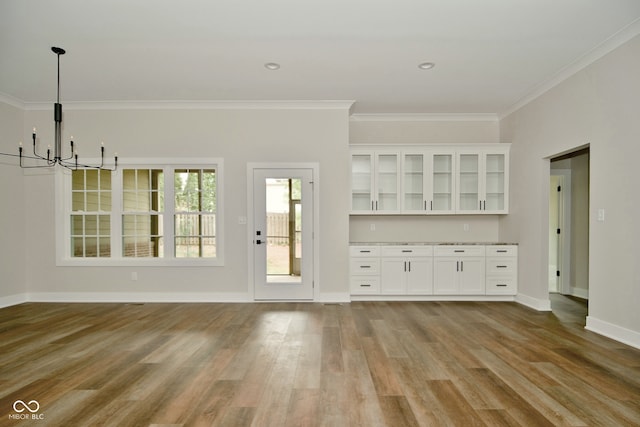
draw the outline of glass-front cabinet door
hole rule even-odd
[[[455,157],[453,152],[449,153],[434,153],[430,156],[431,162],[431,200],[428,207],[432,213],[453,213],[455,209],[454,202],[455,164]]]
[[[486,213],[506,213],[508,200],[507,185],[506,177],[508,172],[508,165],[506,153],[487,153],[485,156],[484,178],[485,182],[485,195],[483,205],[483,210]]]
[[[374,202],[374,210],[378,213],[395,213],[400,211],[399,196],[400,179],[399,172],[399,153],[376,153],[375,158],[375,170],[376,172],[374,181],[376,190],[376,196]]]
[[[398,152],[352,151],[351,156],[351,213],[356,214],[389,213],[400,213],[400,157]]]
[[[403,153],[402,172],[403,176],[402,187],[402,212],[406,214],[439,214],[454,213],[455,152],[434,152],[426,150],[421,152],[417,151],[407,151]]]
[[[457,203],[457,212],[462,213],[472,213],[481,211],[480,160],[481,156],[480,153],[463,153],[458,153],[458,179],[457,192],[458,196]]]
[[[480,150],[458,153],[458,184],[457,213],[508,214],[508,149],[502,150],[498,148],[493,150]]]
[[[426,171],[426,159],[427,155],[423,153],[417,153],[407,152],[403,154],[402,171],[403,175],[402,186],[402,209],[403,213],[425,213],[427,206],[427,197],[425,185]]]
[[[371,213],[373,210],[373,202],[374,198],[373,187],[373,179],[374,175],[373,170],[374,166],[373,153],[360,152],[356,153],[351,154],[351,211],[354,213]]]

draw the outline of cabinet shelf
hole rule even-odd
[[[391,145],[379,146],[371,145],[351,146],[351,156],[352,214],[370,214],[373,208],[375,213],[422,214],[508,214],[509,198],[509,144],[437,145],[426,144],[418,147],[414,146]]]

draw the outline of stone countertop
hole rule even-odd
[[[482,245],[486,246],[505,245],[518,245],[517,243],[503,242],[350,242],[350,246],[418,246],[429,246],[452,245]]]

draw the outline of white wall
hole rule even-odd
[[[353,146],[371,144],[401,145],[406,144],[450,144],[499,143],[499,126],[497,118],[488,115],[474,116],[444,116],[440,115],[386,116],[356,116],[350,122],[350,142]],[[499,242],[498,215],[475,215],[391,216],[351,215],[350,220],[350,242]],[[373,223],[375,230],[371,230]]]
[[[24,199],[23,172],[18,166],[18,158],[0,156],[0,216],[1,220],[0,233],[0,307],[18,302],[17,297],[24,293],[25,287],[25,217],[23,209]],[[0,101],[0,152],[18,154],[18,141],[23,140],[22,133],[24,115],[22,110]]]
[[[637,247],[640,235],[637,165],[640,157],[640,121],[638,117],[640,104],[640,35],[628,42],[571,77],[501,121],[501,139],[512,143],[510,168],[520,173],[511,175],[511,214],[500,220],[500,233],[503,238],[520,242],[519,291],[542,306],[548,299],[546,283],[549,169],[548,157],[590,143],[590,171],[589,315],[587,327],[640,347],[640,270]],[[595,214],[599,208],[605,209],[605,222],[597,222]]]
[[[235,300],[246,298],[248,290],[248,243],[247,225],[239,225],[238,218],[247,215],[247,162],[318,162],[320,166],[320,230],[316,231],[320,239],[320,290],[324,299],[348,297],[348,214],[349,190],[344,184],[349,178],[348,143],[348,108],[320,109],[264,109],[104,110],[65,110],[65,135],[73,134],[81,156],[93,156],[102,139],[110,152],[117,151],[120,158],[169,157],[223,157],[224,163],[225,266],[221,267],[138,267],[55,267],[55,259],[53,177],[49,175],[27,176],[26,184],[27,245],[29,249],[26,280],[28,291],[40,299],[75,298],[77,293],[144,293],[158,293],[146,299],[172,294],[172,301],[189,300],[203,293],[203,298],[217,300]],[[41,141],[52,140],[53,124],[50,111],[27,111],[23,133],[28,134],[32,126],[37,126]],[[138,281],[131,281],[132,271],[138,272]],[[93,295],[108,300],[108,295]]]

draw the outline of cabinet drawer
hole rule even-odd
[[[506,277],[502,278],[496,277],[487,277],[486,282],[486,295],[514,295],[517,293],[516,278],[514,277]]]
[[[380,254],[380,247],[371,245],[372,246],[350,246],[350,257],[378,257]]]
[[[518,247],[514,245],[490,245],[486,247],[486,257],[495,257],[504,256],[513,257],[517,256],[517,251]]]
[[[458,257],[469,256],[485,256],[485,246],[481,245],[442,245],[434,247],[434,256],[454,256]]]
[[[380,271],[380,260],[376,258],[377,259],[357,258],[352,258],[350,262],[350,271],[351,275],[378,275]]]
[[[379,277],[353,276],[350,281],[351,293],[354,294],[380,294],[380,282]]]
[[[433,256],[433,247],[428,245],[412,246],[385,246],[381,248],[381,255],[384,257],[414,257]]]
[[[517,271],[517,258],[499,258],[501,257],[493,258],[486,258],[486,275],[499,274],[515,274]]]

